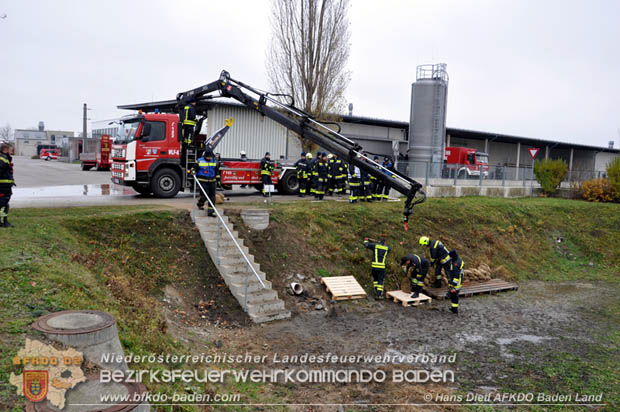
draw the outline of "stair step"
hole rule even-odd
[[[192,211],[192,217],[193,217],[195,221],[213,222],[217,222],[219,219],[216,217],[209,217],[206,210],[203,211],[199,210],[196,210]],[[222,217],[223,222],[229,222],[228,216],[222,214],[221,210],[218,210],[218,211]]]
[[[238,256],[242,256],[240,250],[234,244],[228,245],[223,245],[219,244],[219,252],[220,256],[231,256],[229,257]],[[211,253],[218,253],[218,247],[217,243],[213,242],[208,242],[207,247]],[[248,260],[252,261],[249,250],[246,246],[240,246],[241,250],[245,253],[248,258]]]
[[[256,303],[252,303],[248,302],[248,312],[251,313],[266,312],[276,310],[285,310],[284,302],[279,299],[273,299],[273,300]]]
[[[219,242],[219,246],[227,246],[231,245],[234,246],[235,244],[231,237],[226,233],[225,235],[220,237]],[[217,246],[218,242],[216,234],[212,236],[210,232],[204,232],[205,236],[202,240],[216,246]],[[243,239],[239,238],[235,239],[240,246],[244,245]]]
[[[244,297],[246,290],[245,280],[243,283],[239,283],[227,282],[227,284],[232,293],[237,297],[239,296]],[[259,291],[263,289],[262,285],[254,278],[254,279],[249,280],[247,288],[248,293]],[[271,289],[272,283],[267,280],[263,281],[266,289]]]
[[[272,301],[277,300],[278,298],[277,292],[271,289],[264,289],[257,291],[253,292],[249,292],[247,299],[248,304],[255,304]]]
[[[250,317],[254,323],[261,323],[266,322],[283,319],[287,319],[291,317],[291,312],[287,310],[276,310],[274,311],[263,312],[255,313],[249,313]]]
[[[221,275],[230,281],[230,282],[234,283],[241,284],[245,283],[246,276],[245,272],[241,273],[237,273],[231,274],[223,274]],[[248,279],[258,282],[256,275],[250,270],[248,273]],[[260,279],[264,282],[266,281],[266,277],[263,272],[257,271],[258,275]]]
[[[244,261],[240,263],[221,263],[219,267],[220,272],[227,275],[233,275],[239,273],[245,274],[246,267],[247,263]],[[260,273],[260,264],[256,263],[251,260],[250,261],[255,270]],[[251,269],[247,268],[249,269],[251,273]]]

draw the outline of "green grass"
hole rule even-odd
[[[15,411],[24,406],[8,382],[9,373],[19,371],[11,365],[11,359],[23,344],[26,334],[33,335],[29,328],[34,319],[46,313],[67,309],[93,309],[107,311],[117,318],[124,351],[138,354],[183,352],[183,345],[166,333],[164,319],[157,307],[164,285],[182,282],[189,276],[200,277],[205,254],[199,237],[185,213],[141,207],[107,207],[102,208],[44,209],[16,209],[11,216],[16,228],[0,232],[0,388],[0,405],[15,405]],[[470,267],[485,262],[498,274],[519,280],[536,279],[553,282],[563,280],[594,280],[607,282],[617,288],[620,270],[620,210],[618,205],[590,203],[557,199],[504,199],[474,197],[450,199],[431,199],[414,210],[408,233],[402,230],[402,203],[363,204],[294,202],[289,204],[272,203],[272,230],[282,230],[303,240],[303,255],[298,246],[274,238],[272,248],[278,258],[273,261],[294,271],[296,265],[312,269],[320,276],[356,275],[369,273],[370,252],[362,246],[364,237],[385,237],[392,248],[388,266],[391,272],[400,273],[399,258],[408,253],[423,253],[416,240],[422,235],[439,238],[450,248],[456,248]],[[513,383],[520,388],[544,388],[593,394],[602,391],[618,398],[618,319],[620,311],[617,304],[604,308],[604,316],[612,320],[608,335],[596,337],[599,342],[588,356],[549,353],[544,376],[529,376],[526,363],[522,381]],[[237,384],[229,389],[243,392],[245,401],[266,403],[289,398],[289,389],[261,385]],[[151,391],[183,392],[182,387],[149,386]],[[581,379],[580,370],[589,369],[588,380]],[[357,277],[368,288],[368,276]],[[565,240],[558,244],[553,240],[559,236]]]
[[[182,282],[184,272],[200,276],[200,266],[206,257],[200,239],[186,215],[178,212],[146,210],[142,208],[124,207],[120,208],[92,208],[15,210],[11,217],[16,227],[2,232],[0,239],[0,296],[2,301],[0,315],[0,405],[16,404],[15,408],[23,407],[23,397],[15,397],[15,388],[8,383],[9,372],[22,372],[11,365],[11,359],[23,345],[26,334],[37,336],[28,326],[38,317],[49,312],[71,309],[103,310],[112,314],[118,321],[119,335],[125,351],[137,354],[182,352],[182,346],[166,333],[166,323],[158,307],[161,290],[166,284]],[[148,389],[170,393],[184,389],[165,385],[153,385]],[[190,406],[184,410],[196,410]]]
[[[547,281],[570,280],[604,280],[618,283],[620,268],[620,246],[618,240],[620,229],[620,209],[618,205],[545,198],[513,199],[470,197],[460,198],[430,199],[416,208],[410,220],[408,233],[403,230],[402,217],[403,203],[359,204],[353,205],[335,202],[310,204],[303,202],[287,204],[278,203],[271,205],[276,224],[285,224],[303,236],[312,249],[310,255],[321,256],[321,262],[328,262],[322,269],[337,275],[363,273],[367,272],[370,253],[362,245],[364,237],[376,238],[385,237],[392,250],[388,265],[391,272],[400,273],[398,258],[409,253],[422,254],[426,251],[418,245],[418,236],[425,235],[441,239],[447,247],[457,249],[468,267],[476,267],[483,262],[489,264],[500,277],[509,277],[517,280],[538,279]],[[555,243],[555,237],[562,237],[562,243]],[[282,253],[287,253],[286,245],[282,245]]]

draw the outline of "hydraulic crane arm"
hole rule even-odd
[[[388,170],[365,155],[361,146],[355,142],[314,119],[312,116],[293,106],[283,104],[265,92],[251,87],[239,81],[232,79],[227,71],[222,71],[219,80],[177,95],[177,105],[184,105],[192,99],[197,101],[214,98],[214,92],[219,92],[222,97],[230,97],[251,108],[325,149],[338,155],[349,163],[360,168],[375,177],[382,180],[385,184],[406,196],[404,215],[405,230],[407,230],[408,218],[411,214],[414,206],[424,201],[426,196],[420,183],[402,174]]]

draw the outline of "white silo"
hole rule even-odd
[[[416,72],[416,81],[412,85],[410,122],[408,148],[409,165],[408,172],[409,176],[414,177],[426,176],[427,166],[431,177],[439,177],[444,157],[445,147],[446,114],[447,102],[448,76],[445,63],[418,66]]]

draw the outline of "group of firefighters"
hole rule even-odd
[[[409,254],[401,258],[400,264],[411,281],[412,287],[412,293],[411,298],[418,298],[424,285],[424,281],[431,267],[435,268],[435,279],[432,284],[432,288],[441,288],[443,275],[445,272],[448,289],[445,299],[450,299],[451,303],[450,311],[458,315],[459,301],[459,293],[462,286],[464,270],[464,263],[455,250],[449,251],[440,240],[431,240],[428,236],[423,236],[419,238],[419,245],[428,248],[430,260],[415,254]],[[373,252],[373,256],[371,273],[376,298],[381,300],[384,296],[384,284],[387,256],[391,248],[385,244],[385,238],[373,242],[365,237],[364,246]]]
[[[360,201],[387,201],[390,188],[384,182],[356,166],[348,164],[336,154],[328,154],[324,152],[318,152],[315,159],[311,153],[302,152],[300,158],[295,164],[296,171],[299,184],[299,196],[304,197],[308,194],[314,196],[315,200],[322,200],[326,194],[330,196],[345,194],[348,183],[350,204]],[[384,174],[390,174],[394,169],[393,162],[389,157],[385,157],[382,164]],[[378,164],[380,158],[376,155],[372,161]]]

